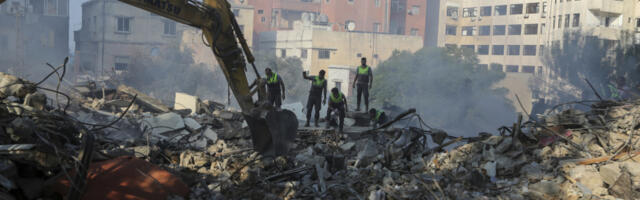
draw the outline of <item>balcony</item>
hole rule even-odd
[[[615,14],[622,14],[624,1],[620,0],[588,0],[588,9],[592,11],[593,12],[608,13]]]

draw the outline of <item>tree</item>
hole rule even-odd
[[[300,102],[304,105],[307,100],[307,94],[311,84],[302,78],[302,61],[298,58],[295,57],[279,58],[274,55],[267,52],[257,52],[256,57],[256,66],[263,79],[265,75],[264,71],[267,67],[271,68],[275,72],[282,78],[285,84],[286,94],[285,103],[291,103]],[[254,73],[248,73],[250,78],[250,83],[254,78]]]
[[[543,62],[549,71],[541,80],[537,80],[534,84],[544,84],[546,87],[531,87],[535,92],[544,94],[548,97],[546,104],[555,104],[563,102],[579,100],[593,100],[597,99],[596,95],[586,82],[585,79],[589,80],[595,89],[603,98],[608,99],[610,96],[608,86],[620,77],[625,77],[628,86],[635,85],[640,77],[640,73],[638,73],[638,59],[640,55],[640,50],[637,45],[632,44],[633,35],[625,32],[620,33],[620,40],[606,40],[595,37],[589,32],[566,32],[563,36],[562,40],[554,41],[551,46],[547,48],[548,53],[544,53],[542,57]]]
[[[502,125],[512,122],[515,116],[515,110],[509,100],[505,96],[507,92],[504,88],[493,89],[494,84],[503,79],[506,75],[500,71],[493,71],[475,67],[479,61],[473,52],[465,49],[451,48],[425,48],[415,53],[405,52],[396,53],[389,59],[380,64],[375,71],[374,84],[372,90],[372,103],[373,107],[380,107],[385,102],[407,108],[415,107],[426,122],[433,126],[466,135],[473,135],[480,131],[491,131]]]

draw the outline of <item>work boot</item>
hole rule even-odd
[[[304,126],[305,127],[309,127],[310,125],[311,124],[307,121]]]

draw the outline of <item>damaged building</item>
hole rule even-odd
[[[29,69],[43,66],[46,62],[67,56],[69,52],[68,38],[69,28],[69,4],[68,0],[8,0],[0,5],[0,27],[0,48],[0,65],[3,71],[10,71],[27,75],[36,73],[38,72]]]

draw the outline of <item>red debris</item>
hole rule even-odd
[[[91,200],[103,199],[114,200],[126,199],[141,200],[155,200],[166,199],[172,195],[180,196],[185,198],[189,195],[189,187],[176,176],[161,168],[144,160],[139,159],[127,156],[117,158],[101,162],[91,163],[87,176],[88,182],[82,199]],[[66,196],[69,186],[69,181],[63,178],[59,180],[55,190],[62,195]]]

